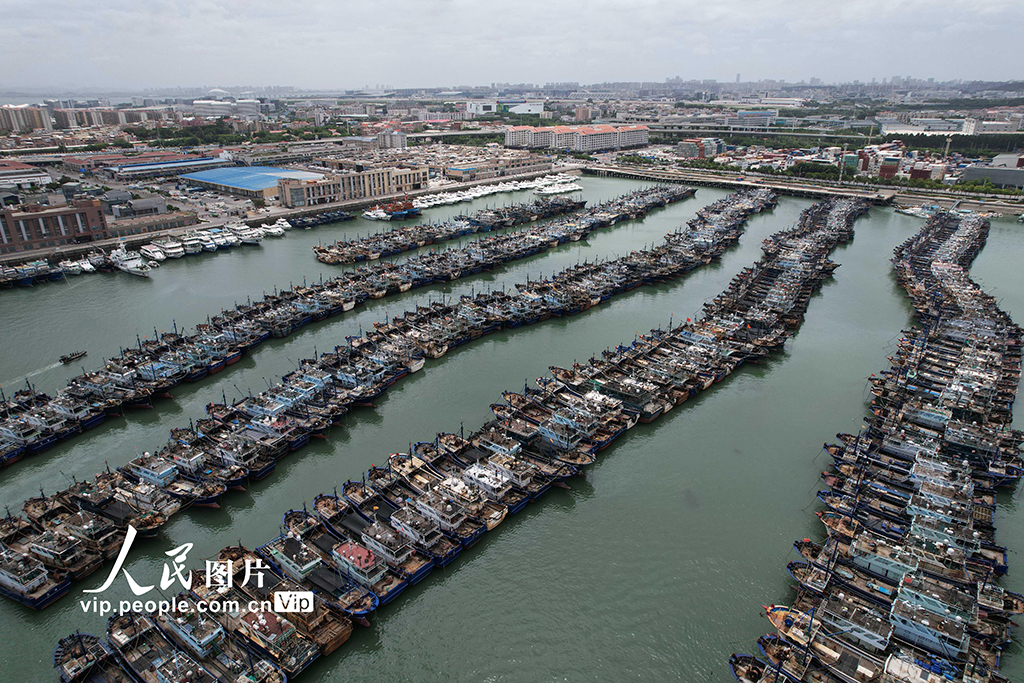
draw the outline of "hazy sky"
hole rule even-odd
[[[1019,0],[532,0],[291,0],[36,0],[28,2],[5,1],[0,31],[0,87],[129,88],[182,85],[292,85],[305,88],[356,88],[379,83],[402,87],[509,82],[663,80],[667,77],[734,79],[778,78],[793,81],[815,77],[830,81],[900,76],[1004,80],[1024,78],[1024,3]]]

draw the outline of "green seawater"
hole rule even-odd
[[[771,630],[760,605],[789,602],[793,594],[785,565],[795,558],[794,539],[823,536],[814,496],[828,461],[820,446],[839,432],[856,431],[867,411],[867,377],[885,368],[901,330],[912,323],[911,307],[890,273],[890,250],[921,227],[920,220],[877,207],[856,223],[856,238],[832,254],[842,266],[812,299],[805,322],[780,354],[745,368],[650,425],[640,425],[605,452],[586,475],[502,524],[474,547],[381,610],[337,652],[315,663],[298,679],[303,682],[380,681],[664,680],[729,681],[728,654],[756,651],[756,637]],[[167,550],[191,542],[194,567],[228,544],[260,545],[278,534],[281,514],[306,502],[439,431],[472,430],[491,417],[488,405],[554,366],[570,364],[674,320],[699,316],[702,303],[721,292],[735,273],[758,258],[762,238],[793,223],[808,201],[784,197],[774,211],[752,218],[740,242],[715,263],[672,283],[638,289],[574,317],[496,333],[454,351],[390,388],[373,409],[354,409],[328,436],[283,460],[268,479],[227,495],[222,510],[192,509],[172,519],[156,540],[137,543],[125,568],[142,583],[157,583]],[[123,275],[83,275],[68,282],[0,292],[0,383],[11,393],[28,379],[46,392],[157,330],[194,326],[221,309],[279,287],[338,272],[314,260],[310,246],[382,228],[360,219],[228,251],[166,262],[148,282]],[[217,376],[172,390],[175,398],[121,418],[0,471],[0,502],[16,513],[25,497],[58,489],[163,445],[170,429],[203,416],[206,403],[262,390],[305,358],[418,303],[522,282],[588,259],[612,257],[657,241],[725,192],[700,188],[696,197],[496,271],[371,302],[354,312],[307,327],[286,339],[269,341]],[[51,652],[58,638],[75,630],[104,635],[105,618],[81,611],[82,589],[99,587],[110,570],[107,565],[41,614],[0,600],[0,681],[52,681]],[[1024,320],[1024,233],[1012,220],[997,220],[971,272],[1018,321]],[[997,540],[1017,551],[1024,549],[1024,525],[1014,492],[1000,496]],[[583,196],[593,203],[642,185],[625,180],[585,178]],[[426,211],[430,221],[490,205],[533,198],[524,192]],[[1004,654],[1003,671],[1012,680],[1024,680],[1024,660],[1015,644]],[[1024,591],[1019,555],[1013,553],[1005,587]],[[90,354],[72,367],[60,366],[56,357],[81,348]],[[132,597],[121,579],[103,596],[116,601]]]

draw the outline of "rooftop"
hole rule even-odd
[[[271,167],[257,166],[248,167],[232,167],[215,169],[182,175],[183,179],[203,182],[254,191],[264,190],[276,187],[278,179],[317,180],[323,178],[323,174]]]

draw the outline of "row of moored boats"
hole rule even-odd
[[[842,434],[824,448],[833,461],[821,477],[827,488],[817,494],[825,509],[816,513],[824,527],[824,540],[801,539],[794,544],[802,558],[787,565],[798,591],[792,603],[765,607],[774,632],[759,639],[760,655],[734,654],[730,663],[739,681],[934,683],[994,683],[1007,680],[998,673],[1002,649],[1011,642],[1012,616],[1024,613],[1024,597],[1001,588],[996,579],[1007,572],[1008,549],[995,543],[996,492],[1014,486],[1024,470],[1020,449],[1024,434],[1009,427],[1021,370],[1022,330],[969,277],[966,270],[985,241],[989,224],[984,218],[939,212],[912,238],[897,248],[893,260],[897,277],[913,303],[920,324],[905,332],[888,369],[870,379],[873,398],[868,425],[856,434]]]
[[[406,588],[453,561],[484,535],[596,461],[600,452],[638,423],[652,421],[723,378],[746,361],[763,357],[785,342],[812,293],[836,266],[826,257],[833,246],[849,238],[853,219],[866,208],[861,203],[830,200],[803,214],[799,227],[765,240],[763,259],[734,280],[728,292],[733,304],[722,303],[702,319],[637,337],[632,343],[568,368],[552,367],[550,376],[519,392],[507,391],[491,408],[495,418],[471,434],[444,433],[411,445],[409,452],[391,454],[383,464],[283,514],[280,532],[254,549],[229,545],[212,560],[230,564],[236,586],[207,588],[203,571],[193,572],[190,592],[180,595],[186,616],[205,611],[224,632],[292,678],[325,653],[326,638],[315,620],[265,609],[226,612],[208,606],[227,603],[247,605],[257,589],[240,587],[243,568],[258,562],[269,568],[271,586],[258,594],[264,597],[278,591],[314,590],[317,613],[361,623],[376,609],[395,600]],[[232,405],[210,405],[209,417],[155,456],[146,456],[146,471],[168,468],[177,453],[209,454],[227,431],[254,431],[252,410],[288,420],[326,414],[318,410],[347,387],[333,371],[354,360],[369,369],[389,343],[362,338],[315,361],[304,361],[278,388]],[[774,205],[775,196],[764,189],[731,195],[659,246],[619,259],[631,283],[654,282],[713,260],[737,239],[747,215]],[[291,410],[275,407],[300,385],[299,374],[311,385],[323,387],[318,396]],[[140,622],[148,629],[158,614],[121,614],[110,621],[114,627]],[[186,651],[182,642],[169,637],[166,658],[186,656],[198,667],[206,662]],[[106,659],[128,669],[135,658],[133,648],[121,646]],[[271,624],[267,631],[291,633],[291,638],[271,640],[252,624]],[[364,385],[371,395],[380,382],[367,375]],[[791,295],[768,297],[783,288]],[[160,634],[174,631],[155,623]]]
[[[563,186],[576,180],[576,176],[563,173],[558,173],[532,179],[519,181],[513,180],[503,181],[498,183],[478,185],[464,189],[450,192],[444,191],[437,193],[419,196],[412,200],[412,207],[422,209],[443,205],[449,205],[466,201],[471,201],[500,193],[531,190],[536,191],[555,186]]]
[[[117,271],[148,278],[151,270],[167,259],[177,259],[185,256],[217,251],[240,245],[259,245],[265,237],[282,237],[293,225],[280,217],[276,222],[258,226],[249,226],[240,222],[230,223],[221,228],[195,229],[178,236],[164,236],[135,250],[129,250],[123,242],[109,253],[98,247],[79,259],[64,259],[53,265],[44,258],[16,266],[0,266],[0,287],[27,287],[44,282],[59,281],[68,276]]]
[[[372,261],[422,247],[443,242],[467,235],[515,226],[577,211],[583,208],[587,202],[557,198],[552,200],[519,204],[493,209],[480,210],[469,216],[459,216],[444,222],[393,228],[351,240],[346,239],[327,246],[319,245],[312,247],[317,259],[327,264],[350,264],[366,261]]]
[[[103,367],[77,375],[54,398],[27,385],[0,405],[0,463],[9,464],[98,425],[111,415],[125,415],[125,409],[152,407],[153,398],[168,397],[170,389],[183,382],[195,382],[238,361],[245,352],[270,337],[284,337],[310,323],[348,311],[370,299],[398,293],[435,282],[447,282],[536,254],[557,245],[583,238],[593,230],[645,215],[651,210],[693,196],[694,190],[673,185],[636,191],[559,220],[512,233],[479,239],[463,248],[418,256],[401,264],[379,263],[325,281],[265,295],[262,300],[237,305],[197,326],[195,335],[180,334],[175,323],[172,332],[154,333],[154,339],[139,339],[122,349],[121,355],[104,363]]]
[[[154,455],[144,452],[119,469],[102,473],[91,481],[78,482],[51,496],[43,492],[23,504],[24,517],[11,515],[0,521],[0,541],[12,557],[30,561],[26,567],[52,574],[48,589],[8,595],[39,609],[57,597],[48,591],[60,588],[62,580],[83,578],[116,553],[129,524],[143,537],[152,536],[172,516],[189,505],[218,505],[222,494],[269,475],[281,457],[304,446],[311,437],[320,436],[352,407],[367,405],[401,377],[423,367],[424,358],[443,346],[453,346],[482,336],[508,322],[514,327],[522,322],[497,306],[482,320],[470,320],[484,299],[470,296],[454,307],[439,307],[407,314],[398,323],[382,323],[372,332],[317,358],[307,359],[269,390],[234,402],[208,405],[208,416],[186,427],[173,430],[168,445]],[[572,313],[573,292],[585,288],[596,295],[627,291],[643,283],[666,278],[710,261],[737,239],[747,215],[774,205],[774,195],[745,193],[716,203],[717,209],[697,219],[684,231],[671,234],[662,247],[635,253],[601,266],[604,270],[581,273],[578,266],[542,285],[546,293],[537,319]],[[74,552],[63,553],[59,564],[49,560],[57,553],[32,550],[48,533],[74,546]],[[458,328],[446,324],[453,317],[472,328],[459,338],[449,336]],[[428,314],[423,326],[408,327],[405,320]],[[535,299],[532,288],[520,297],[524,302]],[[556,296],[555,285],[565,293],[561,299]]]

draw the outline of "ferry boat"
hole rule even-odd
[[[185,255],[196,255],[202,253],[204,249],[203,239],[194,233],[188,233],[181,238],[181,244]]]

